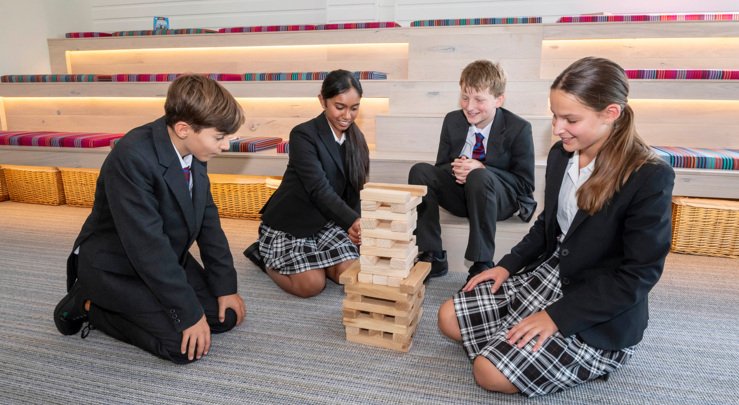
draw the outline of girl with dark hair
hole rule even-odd
[[[244,254],[265,272],[284,291],[300,297],[310,297],[318,294],[324,289],[327,277],[337,283],[341,274],[359,257],[358,247],[361,243],[359,192],[367,181],[369,170],[369,152],[364,136],[354,122],[358,114],[362,95],[362,85],[350,71],[336,70],[329,73],[323,82],[318,98],[324,111],[314,119],[296,126],[290,133],[289,161],[281,185],[262,209],[262,222],[259,229],[259,240],[245,250]]]
[[[555,79],[550,92],[553,133],[561,139],[550,149],[546,169],[545,208],[526,236],[496,266],[470,279],[460,292],[441,306],[438,314],[439,326],[443,334],[462,343],[473,364],[473,375],[478,384],[487,390],[533,396],[555,392],[598,378],[605,378],[626,363],[641,340],[648,321],[648,293],[660,278],[671,240],[671,197],[674,180],[674,171],[653,154],[636,132],[632,110],[627,101],[629,86],[623,69],[609,60],[589,57],[575,62]]]

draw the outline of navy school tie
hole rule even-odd
[[[484,136],[480,133],[475,133],[476,142],[473,148],[472,154],[472,158],[477,160],[484,161],[486,156],[484,141]]]

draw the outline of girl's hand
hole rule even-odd
[[[348,235],[350,239],[355,245],[360,246],[361,244],[361,218],[358,218],[351,226],[348,230]]]
[[[506,269],[500,266],[495,267],[484,271],[472,277],[462,289],[463,292],[468,292],[475,288],[475,286],[482,282],[490,280],[494,280],[491,290],[494,294],[499,289],[503,282],[509,278],[510,274]]]
[[[549,337],[558,331],[558,327],[544,309],[525,318],[510,329],[506,336],[510,345],[514,345],[521,349],[531,340],[536,338],[536,343],[532,349],[533,352],[538,351]]]

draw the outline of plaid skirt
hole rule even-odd
[[[553,255],[536,269],[528,273],[510,277],[494,295],[491,291],[492,281],[480,283],[471,291],[457,293],[454,297],[454,305],[462,336],[463,345],[470,359],[474,360],[478,356],[485,356],[523,394],[531,397],[555,392],[584,383],[619,369],[633,355],[634,347],[614,351],[598,349],[588,345],[576,335],[565,337],[558,332],[551,336],[537,352],[532,351],[536,339],[531,340],[521,350],[507,342],[506,335],[510,329],[524,318],[545,308],[562,297],[559,270],[559,248]]]
[[[359,255],[358,247],[349,238],[347,232],[330,220],[316,235],[304,238],[297,238],[288,233],[277,230],[261,223],[259,229],[259,251],[267,268],[271,268],[283,275],[289,275],[301,273],[313,269],[321,269],[338,264],[345,261],[357,259]]]

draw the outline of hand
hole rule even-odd
[[[237,319],[236,324],[240,325],[244,319],[246,314],[246,306],[244,303],[242,298],[237,294],[231,294],[229,295],[221,296],[217,298],[219,310],[219,320],[222,324],[225,320],[225,315],[226,309],[230,308],[236,313]]]
[[[452,167],[452,172],[458,184],[465,184],[468,174],[473,170],[484,168],[484,164],[476,159],[470,159],[465,156],[456,159],[451,163]]]
[[[194,357],[200,359],[203,355],[207,355],[210,347],[211,339],[210,329],[204,314],[199,321],[192,326],[184,330],[182,334],[181,353],[185,355],[186,351],[188,355],[188,359],[192,361]]]
[[[500,266],[495,267],[484,271],[472,277],[462,289],[463,292],[468,292],[475,288],[475,286],[482,282],[490,280],[495,280],[491,289],[492,293],[495,293],[505,281],[509,278],[510,274],[508,270]]]
[[[524,347],[530,340],[538,336],[536,343],[532,349],[533,352],[538,351],[547,339],[557,332],[558,328],[554,322],[544,309],[527,317],[510,329],[506,336],[510,345],[515,345],[520,349]]]
[[[348,235],[350,239],[355,245],[360,246],[361,244],[361,218],[358,218],[350,227],[348,230]]]

